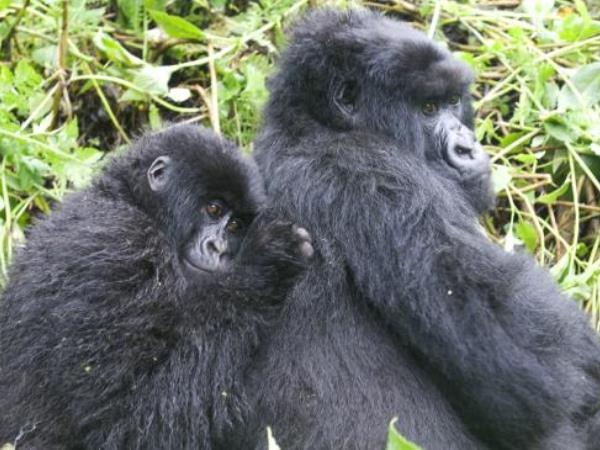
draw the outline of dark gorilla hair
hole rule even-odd
[[[473,136],[473,112],[469,87],[473,79],[472,71],[464,64],[454,59],[447,50],[434,44],[422,33],[406,25],[377,14],[365,13],[340,14],[332,10],[324,10],[305,17],[301,25],[294,28],[291,42],[280,61],[281,67],[294,66],[284,77],[276,76],[270,82],[270,91],[278,94],[278,100],[269,105],[269,114],[280,116],[282,126],[286,126],[290,137],[304,134],[304,122],[295,120],[296,114],[309,114],[311,119],[322,126],[339,131],[365,129],[376,131],[397,141],[399,147],[420,153],[440,175],[452,179],[470,204],[479,212],[492,207],[494,199],[490,184],[489,159]]]
[[[127,153],[114,159],[90,187],[66,197],[59,209],[33,227],[27,243],[15,259],[0,307],[0,443],[13,442],[18,448],[35,449],[193,449],[225,448],[249,410],[246,396],[239,380],[263,332],[271,326],[286,291],[313,251],[307,230],[266,217],[253,220],[264,200],[263,182],[253,161],[243,158],[233,145],[207,131],[190,126],[176,126],[141,138]]]
[[[264,127],[256,145],[256,158],[266,180],[269,194],[281,214],[306,224],[319,238],[315,248],[321,255],[289,294],[282,318],[249,370],[249,388],[258,403],[255,437],[265,424],[272,425],[275,438],[284,449],[383,448],[387,423],[397,415],[397,430],[426,449],[599,448],[592,421],[600,422],[600,350],[597,339],[577,305],[562,295],[549,275],[525,255],[509,254],[484,237],[475,223],[476,214],[490,204],[489,163],[472,135],[472,113],[468,89],[471,73],[448,53],[411,28],[373,12],[322,10],[310,13],[297,23],[270,84],[271,96],[265,112]]]

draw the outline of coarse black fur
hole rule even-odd
[[[264,217],[250,224],[264,201],[264,184],[253,161],[245,159],[233,145],[207,131],[190,126],[176,126],[142,137],[127,153],[114,159],[89,188],[67,196],[60,207],[33,227],[26,246],[19,252],[9,273],[9,283],[0,304],[0,443],[11,442],[21,449],[196,449],[227,448],[238,424],[244,421],[249,407],[239,379],[262,333],[269,328],[290,285],[305,264],[308,234],[289,224]],[[208,226],[204,205],[217,198],[251,227],[241,231],[241,246],[227,269],[211,272],[193,271],[181,262],[185,241]],[[152,191],[147,172],[157,158],[170,161],[170,176],[160,193]]]
[[[462,94],[463,124],[472,115],[468,90],[470,72],[422,34],[375,12],[319,10],[298,21],[270,85],[271,95],[256,148],[256,158],[267,182],[267,190],[282,215],[301,221],[319,237],[315,247],[323,259],[316,259],[285,301],[283,318],[252,364],[248,384],[259,405],[254,435],[259,438],[264,425],[272,425],[276,441],[285,449],[383,449],[387,423],[397,415],[397,430],[426,449],[572,449],[599,448],[600,436],[588,433],[590,419],[599,408],[600,352],[597,337],[574,302],[562,296],[549,274],[524,255],[507,253],[484,237],[475,222],[476,213],[489,205],[489,178],[479,178],[475,186],[464,183],[461,170],[450,170],[425,124],[420,105],[431,97]]]

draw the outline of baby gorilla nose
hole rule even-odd
[[[191,245],[187,246],[184,257],[185,266],[189,269],[193,269],[193,271],[210,272],[226,269],[229,265],[235,249],[230,246],[226,238],[214,235],[215,231],[211,226],[204,228],[199,234]],[[208,233],[210,236],[203,236]]]
[[[228,247],[226,240],[218,238],[211,238],[204,241],[204,252],[207,254],[213,254],[216,256],[220,256],[226,252]]]

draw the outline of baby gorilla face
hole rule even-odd
[[[211,272],[227,270],[233,257],[238,251],[247,227],[244,218],[237,215],[225,202],[218,200],[211,200],[201,209],[198,228],[183,250],[182,260],[186,268],[194,272]]]
[[[199,159],[196,166],[190,165],[189,161],[177,161],[175,157],[161,156],[154,160],[147,171],[147,181],[153,196],[160,227],[168,238],[177,260],[181,266],[186,277],[194,278],[229,270],[250,224],[256,215],[261,201],[250,194],[253,190],[248,178],[244,176],[244,162],[237,164],[232,163],[219,166],[211,166],[208,158]]]

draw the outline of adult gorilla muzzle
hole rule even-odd
[[[446,147],[444,152],[444,156],[448,164],[459,172],[463,176],[470,178],[489,173],[490,169],[490,159],[476,139],[473,131],[460,122],[458,119],[451,115],[451,116],[444,118],[444,122],[442,127],[443,131],[446,135]]]

